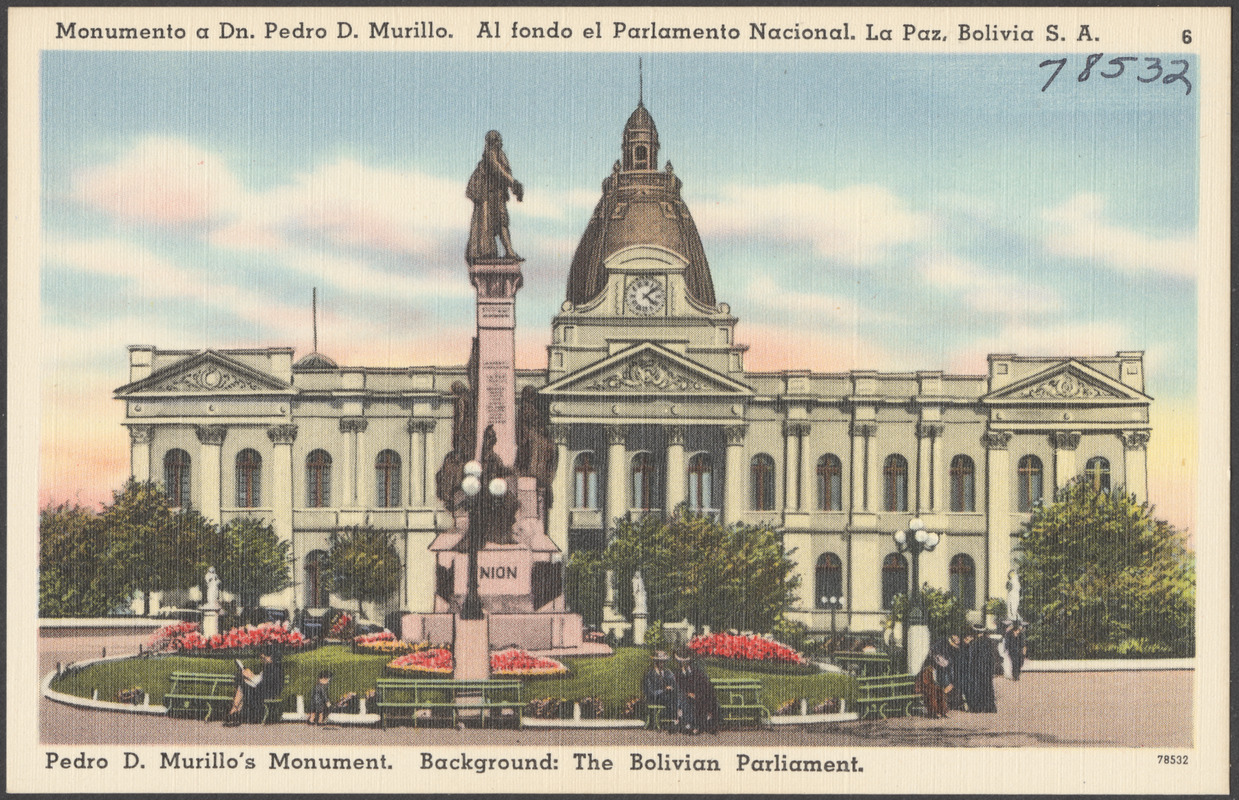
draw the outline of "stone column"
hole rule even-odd
[[[409,419],[407,424],[410,440],[409,449],[408,490],[406,506],[423,507],[427,505],[427,489],[426,472],[432,471],[429,456],[429,436],[435,425],[434,419]]]
[[[221,425],[196,426],[196,435],[200,442],[199,467],[200,480],[199,508],[205,519],[217,523],[222,522],[221,517],[222,491],[221,487],[222,479],[221,448],[228,428]]]
[[[292,446],[298,433],[298,426],[294,424],[273,425],[267,429],[267,434],[273,445],[274,453],[272,459],[270,502],[273,509],[273,527],[280,538],[291,542],[293,538],[293,522],[294,488]]]
[[[1058,491],[1064,487],[1077,473],[1075,453],[1081,438],[1081,433],[1077,431],[1059,431],[1050,434],[1049,439],[1054,449],[1054,456],[1053,497],[1057,497]]]
[[[722,506],[723,512],[723,523],[729,525],[742,520],[743,510],[745,506],[744,478],[745,474],[744,453],[744,443],[748,425],[733,425],[724,427],[726,445],[724,494]]]
[[[604,528],[609,533],[614,529],[616,518],[627,515],[628,507],[627,488],[629,476],[629,468],[626,447],[626,432],[623,426],[617,425],[606,426],[608,445],[607,476]]]
[[[150,447],[153,434],[153,425],[129,425],[129,431],[131,442],[131,474],[134,480],[141,482],[151,480]]]
[[[876,433],[876,423],[853,422],[851,426],[851,460],[849,480],[852,512],[872,510],[871,499],[872,489],[869,485],[869,474],[868,465],[870,458],[868,451],[870,438]]]
[[[1011,532],[1011,500],[1009,488],[1009,454],[1007,449],[1012,433],[1005,431],[988,431],[982,435],[982,441],[987,450],[986,471],[987,488],[986,497],[986,524],[987,556],[983,579],[977,587],[983,592],[978,598],[978,604],[982,606],[989,597],[1005,597],[1006,578],[1010,562]]]
[[[933,442],[933,452],[931,460],[931,472],[934,489],[932,493],[931,510],[935,512],[940,512],[949,507],[949,499],[950,485],[946,470],[942,441],[945,430],[945,425],[940,425]]]
[[[783,494],[781,507],[784,512],[799,510],[799,494],[798,476],[800,456],[799,451],[800,442],[799,431],[799,424],[795,422],[784,422],[784,450],[782,484]]]
[[[938,448],[937,441],[943,431],[943,425],[934,423],[917,423],[916,434],[919,440],[917,463],[917,483],[915,508],[918,513],[926,513],[938,506],[937,496],[941,491],[934,479],[934,469],[935,453]]]
[[[670,426],[665,429],[667,440],[665,464],[665,506],[668,518],[678,506],[686,500],[686,470],[684,453],[685,447],[685,429],[679,426]]]
[[[808,446],[808,440],[811,430],[811,423],[802,421],[799,425],[799,469],[797,478],[798,492],[798,509],[802,511],[808,511],[815,508],[816,502],[813,498],[815,483],[815,473],[813,469],[812,454]],[[812,602],[809,607],[813,607]]]
[[[1147,444],[1150,438],[1150,432],[1146,430],[1126,431],[1119,434],[1119,438],[1124,442],[1124,484],[1128,493],[1135,495],[1137,502],[1144,502],[1147,498]]]
[[[359,472],[360,466],[359,462],[361,445],[360,434],[365,431],[368,425],[368,420],[360,417],[345,417],[340,419],[339,428],[342,433],[348,434],[348,452],[346,462],[346,471],[344,484],[345,490],[345,502],[340,505],[355,507],[359,505]]]
[[[557,464],[552,486],[552,500],[548,514],[548,527],[547,534],[563,553],[568,551],[569,510],[573,500],[572,473],[573,465],[569,456],[569,441],[570,427],[565,424],[550,424],[549,433],[556,446],[557,452]]]

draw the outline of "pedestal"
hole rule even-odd
[[[490,678],[489,655],[489,620],[485,618],[478,620],[467,620],[457,617],[455,624],[455,640],[453,646],[454,671],[453,678],[460,680],[484,680]]]
[[[648,615],[644,613],[634,613],[633,622],[633,645],[640,646],[644,643],[647,630],[647,621]]]
[[[469,266],[470,279],[477,291],[476,310],[478,352],[477,445],[480,449],[486,427],[493,425],[497,436],[495,452],[506,465],[513,465],[516,456],[515,379],[515,353],[514,340],[515,316],[515,296],[522,284],[521,262],[510,259],[477,260]]]
[[[907,636],[907,672],[914,674],[918,672],[928,655],[930,647],[930,636],[928,626],[923,624],[913,624],[908,627]]]
[[[219,617],[222,609],[218,608],[201,608],[202,620],[201,631],[204,638],[209,638],[219,633]]]

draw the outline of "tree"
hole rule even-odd
[[[1056,502],[1035,509],[1020,536],[1018,569],[1022,588],[1020,615],[1030,619],[1029,648],[1039,654],[1078,657],[1131,654],[1188,656],[1194,654],[1195,556],[1184,545],[1182,534],[1170,524],[1153,516],[1153,505],[1139,502],[1121,487],[1108,492],[1097,490],[1083,477],[1063,487]]]
[[[160,485],[151,481],[140,482],[130,479],[122,490],[113,493],[113,500],[102,512],[101,521],[110,544],[109,552],[126,592],[141,591],[144,597],[144,614],[149,616],[151,592],[186,589],[196,584],[207,567],[206,558],[216,533],[214,526],[195,509],[171,510],[166,492]]]
[[[359,616],[364,602],[382,603],[400,588],[402,568],[399,552],[390,532],[369,527],[354,527],[332,534],[327,559],[327,569],[333,590],[345,599],[357,599]]]
[[[708,516],[679,510],[667,521],[650,514],[636,521],[621,521],[603,559],[608,567],[629,580],[637,568],[642,572],[647,594],[647,607],[651,620],[676,621],[686,618],[695,626],[768,632],[792,605],[800,578],[792,574],[795,564],[788,556],[775,532],[766,526],[721,525]],[[623,613],[632,613],[632,592],[620,591],[617,598]]]
[[[564,593],[568,608],[582,615],[585,624],[596,627],[601,624],[606,591],[605,582],[605,570],[602,553],[595,550],[575,550],[566,558],[564,566]]]
[[[238,596],[246,611],[246,617],[251,619],[263,595],[281,591],[291,585],[291,543],[280,538],[271,525],[252,518],[237,518],[222,527],[211,555],[220,577],[222,588]]]
[[[965,626],[967,619],[967,611],[954,594],[923,584],[921,592],[921,597],[926,613],[926,623],[932,638],[937,639],[962,630]],[[896,594],[892,600],[891,610],[887,622],[906,623],[910,602],[907,594]]]
[[[117,574],[110,554],[105,530],[99,515],[90,509],[77,505],[62,504],[41,509],[40,516],[39,615],[49,617],[105,616],[127,597],[128,592],[121,576]]]

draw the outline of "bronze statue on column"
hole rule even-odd
[[[513,249],[510,239],[507,205],[510,193],[519,201],[523,201],[523,185],[513,177],[507,157],[502,148],[502,140],[499,132],[492,130],[486,134],[484,152],[467,185],[466,196],[474,205],[466,254],[467,261],[471,264],[481,260],[494,260],[499,258],[496,237],[503,246],[505,259],[515,261],[523,260]]]

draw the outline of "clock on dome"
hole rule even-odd
[[[636,279],[628,285],[625,296],[627,306],[634,314],[647,316],[659,313],[664,307],[666,299],[666,291],[662,281],[655,277],[644,276]]]

